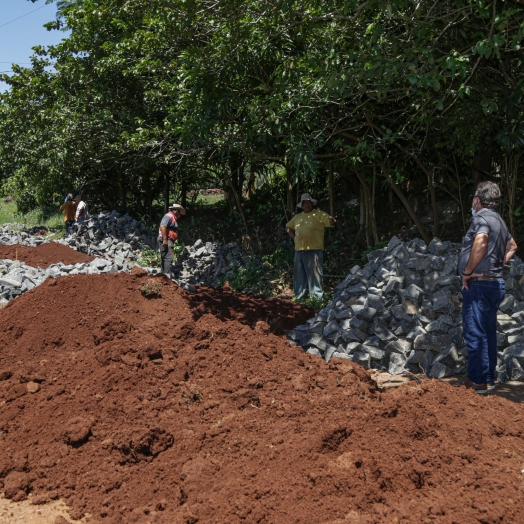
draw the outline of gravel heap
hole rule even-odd
[[[464,373],[467,368],[467,349],[462,334],[461,301],[461,282],[456,273],[460,245],[435,239],[428,245],[418,238],[406,243],[393,236],[387,247],[368,254],[368,265],[363,269],[356,265],[341,284],[336,287],[332,302],[304,325],[298,326],[289,335],[289,341],[303,347],[306,352],[322,357],[327,361],[334,357],[349,359],[367,368],[385,370],[395,375],[408,371],[424,371],[429,377],[437,378]],[[515,256],[504,270],[506,285],[506,296],[497,315],[497,343],[499,351],[496,379],[500,382],[511,380],[524,381],[524,263]]]
[[[43,283],[46,279],[50,277],[54,278],[62,276],[81,274],[101,274],[121,272],[131,273],[131,269],[126,262],[120,263],[110,261],[104,258],[97,258],[88,263],[80,263],[67,265],[62,263],[51,264],[48,268],[44,269],[32,267],[22,262],[4,259],[0,261],[0,308],[5,306],[9,301],[17,297]]]
[[[245,261],[236,242],[225,244],[213,242],[204,242],[200,239],[192,246],[186,246],[183,252],[172,267],[172,272],[176,280],[182,285],[207,285],[215,287],[223,280],[231,274],[232,266],[244,265]]]

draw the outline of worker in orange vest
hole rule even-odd
[[[174,203],[169,206],[169,212],[165,215],[161,221],[158,233],[158,242],[161,255],[162,265],[161,269],[164,274],[169,274],[174,257],[174,244],[178,237],[178,220],[181,216],[186,214],[185,208],[178,204]]]

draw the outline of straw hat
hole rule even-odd
[[[311,198],[311,197],[308,193],[304,193],[303,195],[302,193],[301,199],[299,204],[297,204],[297,207],[302,208],[302,202],[304,201],[308,201],[312,202],[313,205],[316,205],[317,201],[317,200]]]
[[[174,203],[169,206],[169,210],[178,211],[179,211],[181,215],[185,215],[186,213],[185,209],[179,204],[175,203]]]

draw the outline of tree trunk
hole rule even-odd
[[[231,178],[229,174],[227,174],[229,183],[231,191],[235,200],[245,228],[247,236],[250,237],[250,233],[246,218],[245,217],[241,204],[240,198],[235,188]],[[227,169],[226,172],[227,173]]]
[[[378,242],[378,234],[376,226],[375,215],[373,208],[373,201],[371,191],[365,179],[365,173],[354,170],[362,186],[365,199],[366,203],[366,212],[365,216],[366,228],[366,241],[369,247],[371,247],[371,236],[372,236],[376,246]]]
[[[365,222],[366,207],[365,200],[364,191],[361,185],[360,187],[360,193],[359,204],[360,214],[359,229],[359,233],[361,233],[364,228]]]
[[[329,190],[330,210],[330,214],[333,218],[334,214],[334,180],[333,165],[332,162],[329,166]]]
[[[294,215],[295,213],[294,197],[293,190],[293,184],[292,173],[291,168],[287,162],[285,168],[286,172],[287,186],[287,207]]]
[[[181,203],[182,207],[186,208],[187,206],[187,179],[185,176],[183,179],[182,177],[181,192]]]
[[[170,186],[170,176],[166,169],[165,175],[164,186],[164,213],[165,215],[168,211],[170,203],[169,202],[170,190],[169,192]]]
[[[429,244],[431,242],[431,238],[425,230],[418,217],[409,203],[406,197],[400,188],[396,184],[393,179],[390,175],[386,167],[383,163],[380,163],[382,170],[382,176],[390,180],[391,187],[402,203],[405,207],[408,213],[415,224],[421,236],[425,242]]]
[[[436,194],[434,180],[434,168],[428,174],[428,181],[430,189],[431,200],[432,204],[433,216],[433,236],[438,238],[439,232],[439,219],[437,203],[436,198]]]

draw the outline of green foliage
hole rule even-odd
[[[273,253],[265,255],[260,258],[254,257],[249,258],[245,267],[232,265],[230,275],[224,278],[221,285],[227,280],[231,289],[236,291],[269,297],[276,295],[283,291],[284,287],[289,280],[289,273],[292,262],[292,259],[287,251],[281,248],[277,248]]]
[[[320,310],[327,306],[333,300],[334,292],[324,292],[322,299],[320,299],[314,295],[309,295],[305,298],[300,300],[295,297],[291,301],[296,302],[306,306],[316,311]]]
[[[140,256],[137,260],[138,264],[143,267],[159,267],[161,264],[161,256],[159,251],[153,250],[145,247],[142,251]]]
[[[13,66],[14,75],[0,77],[12,87],[0,97],[0,176],[23,212],[46,205],[73,188],[86,194],[93,210],[99,207],[128,211],[153,223],[161,212],[163,195],[186,198],[188,191],[213,184],[230,192],[223,206],[231,221],[245,222],[232,192],[264,191],[261,181],[271,186],[269,205],[282,221],[293,207],[297,187],[326,187],[330,165],[348,180],[358,168],[367,180],[375,172],[380,182],[394,180],[410,196],[419,196],[434,188],[465,202],[457,190],[471,183],[471,164],[489,149],[493,165],[500,165],[506,151],[523,147],[522,108],[518,102],[524,79],[521,54],[524,35],[524,10],[512,1],[490,3],[474,0],[371,1],[321,0],[279,2],[186,0],[59,0],[59,19],[48,24],[49,30],[69,29],[69,36],[51,48],[35,47],[31,67]],[[198,208],[202,200],[195,194],[188,206]],[[261,243],[252,230],[246,235]]]

